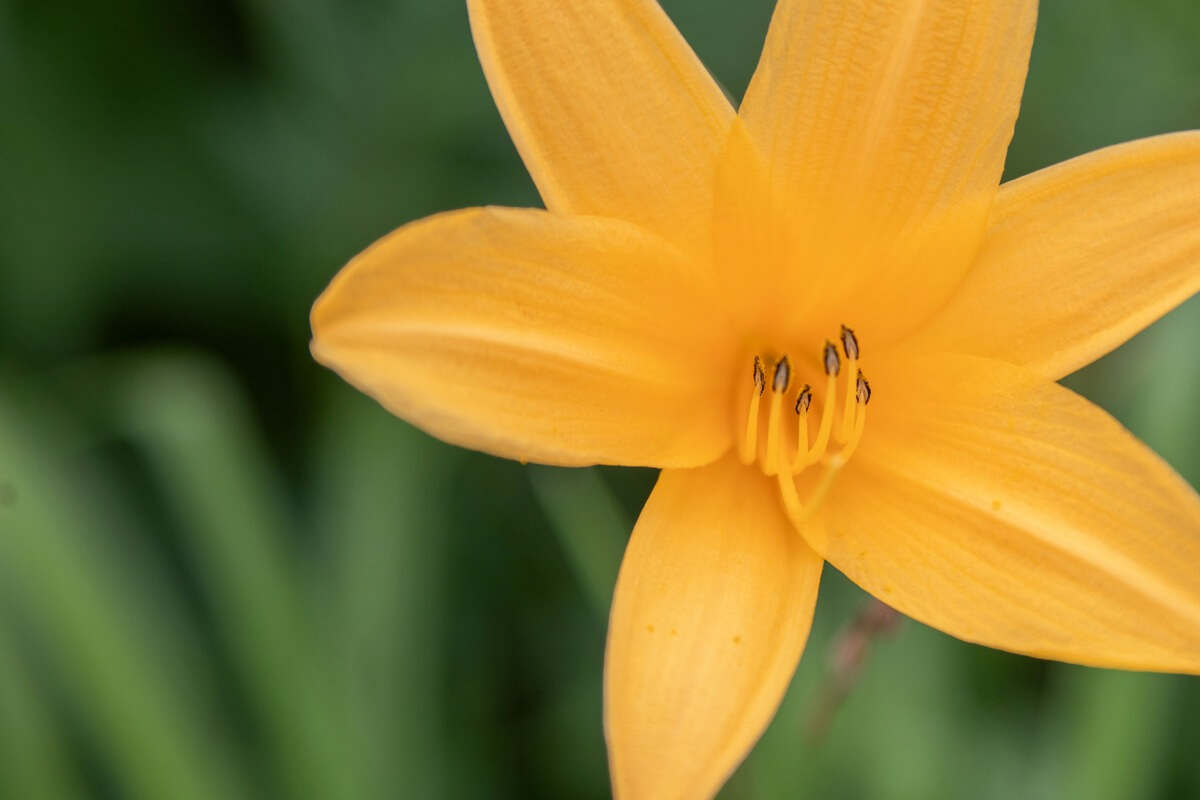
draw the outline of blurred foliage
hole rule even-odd
[[[537,205],[537,199],[491,103],[470,42],[463,3],[443,0],[115,0],[111,3],[0,1],[0,798],[606,797],[599,689],[607,602],[627,531],[655,477],[647,471],[528,469],[445,447],[392,418],[308,359],[306,308],[344,260],[401,222],[439,210],[477,204]],[[962,644],[911,622],[878,642],[827,736],[812,742],[804,732],[827,685],[830,642],[866,602],[858,590],[828,570],[808,653],[776,722],[725,792],[728,797],[1167,799],[1200,795],[1200,685],[1194,678],[1109,672],[1035,661]],[[1046,0],[1008,173],[1013,176],[1116,141],[1200,125],[1200,4],[1192,0]],[[1200,482],[1200,301],[1194,300],[1069,383],[1112,411],[1195,484]],[[745,90],[771,10],[771,1],[675,0],[664,5],[732,97]]]

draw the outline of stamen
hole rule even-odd
[[[836,348],[832,343],[827,341],[824,348],[823,361],[826,374],[836,378],[840,369],[840,360],[838,356]]]
[[[790,382],[790,364],[785,354],[776,364],[773,377],[772,386],[773,393],[771,398],[768,421],[766,457],[764,467],[764,472],[768,477],[777,473],[780,466],[780,419],[782,400]]]
[[[822,413],[816,438],[811,447],[796,451],[796,455],[791,464],[791,471],[796,474],[819,460],[827,448],[832,428],[837,385],[836,374],[827,374],[825,397],[823,402]],[[807,414],[803,414],[800,420],[804,428],[803,435],[807,441]]]
[[[782,356],[774,363],[770,380],[771,393],[767,415],[767,428],[764,443],[759,442],[759,421],[762,399],[768,384],[764,359],[758,355],[753,358],[752,383],[744,432],[739,445],[741,460],[748,465],[757,460],[764,475],[777,478],[783,503],[789,519],[799,528],[821,507],[837,475],[859,446],[865,427],[866,409],[871,397],[871,388],[858,363],[860,352],[859,342],[852,329],[843,325],[836,343],[827,340],[821,352],[820,361],[826,376],[824,394],[820,397],[821,415],[814,438],[810,426],[809,417],[815,393],[810,385],[804,384],[794,396],[796,450],[794,456],[788,449],[787,421],[782,412],[784,399],[790,390],[793,367],[787,355]],[[819,473],[804,481],[800,478],[811,466],[819,464]],[[801,486],[808,487],[808,498],[801,500]],[[831,452],[831,436],[841,445]],[[845,367],[845,380],[840,378]]]
[[[847,384],[842,413],[836,436],[838,441],[844,443],[851,432],[855,404],[854,397],[855,393],[850,391],[850,375],[857,371],[857,362],[859,354],[859,347],[857,339],[853,331],[843,323],[840,334],[841,344],[847,360]]]
[[[855,419],[854,426],[846,443],[840,451],[832,457],[830,463],[835,468],[839,468],[849,461],[861,440],[865,424],[866,411],[865,407],[860,407]]]
[[[840,336],[844,352],[848,360],[853,361],[857,360],[859,353],[857,339],[852,329],[843,324],[841,328]]]
[[[757,453],[759,408],[761,395],[765,389],[765,371],[762,359],[756,355],[753,360],[753,368],[752,375],[754,390],[751,395],[745,431],[740,448],[740,457],[743,464],[748,465],[754,462]]]
[[[796,459],[791,466],[795,469],[802,454],[807,457],[809,438],[808,412],[811,405],[812,397],[811,387],[806,383],[798,394],[795,406],[795,411],[797,415],[797,436]]]
[[[787,355],[784,355],[776,365],[773,378],[773,390],[777,393],[785,393],[790,382],[790,365]]]
[[[868,405],[871,395],[871,390],[869,384],[861,370],[858,370],[857,374],[856,391],[857,402],[863,406]]]
[[[810,385],[805,384],[798,393],[797,400],[795,406],[795,411],[797,415],[807,414],[811,404],[812,396]]]
[[[847,441],[840,452],[831,458],[831,464],[839,468],[846,463],[853,454],[860,441],[865,427],[866,407],[870,398],[871,390],[865,377],[859,369],[857,374],[855,395],[856,401],[856,412],[852,430]]]

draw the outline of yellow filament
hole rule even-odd
[[[843,370],[846,377],[845,394],[842,413],[835,437],[837,442],[843,443],[851,433],[851,429],[856,400],[855,382],[858,371],[857,366],[857,357],[848,359]]]
[[[823,405],[822,416],[816,439],[811,448],[805,452],[798,452],[792,466],[792,473],[798,473],[808,466],[818,461],[827,449],[833,421],[834,408],[836,404],[836,392],[837,376],[827,375],[826,395]]]
[[[802,462],[807,458],[809,442],[808,410],[807,409],[798,415],[797,422],[797,445],[795,458],[791,465],[792,471],[797,472],[804,466]]]
[[[865,427],[866,405],[856,404],[857,411],[849,438],[840,451],[830,458],[830,464],[838,469],[847,462],[853,454],[861,439]]]
[[[779,446],[781,437],[779,429],[780,425],[780,417],[783,393],[772,390],[772,394],[769,411],[768,421],[766,455],[765,462],[763,469],[765,475],[772,476],[779,472],[780,462]]]
[[[755,386],[752,391],[744,438],[741,444],[740,453],[741,462],[745,465],[750,465],[756,458],[757,452],[759,411],[761,394]]]

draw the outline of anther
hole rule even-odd
[[[856,385],[856,399],[859,404],[865,406],[869,402],[871,395],[870,385],[863,374],[861,370],[858,369]]]
[[[772,476],[778,471],[782,457],[780,442],[781,437],[780,432],[782,421],[780,417],[783,397],[790,383],[790,364],[785,354],[775,365],[772,383],[773,393],[770,402],[768,417],[766,458],[763,467],[765,475]]]
[[[838,355],[837,350],[833,343],[827,341],[825,345],[823,358],[825,373],[831,377],[835,377],[839,374],[840,368],[840,359]]]
[[[795,405],[795,413],[798,415],[806,414],[811,406],[812,394],[810,385],[805,384],[799,392]]]
[[[772,388],[774,392],[780,393],[785,392],[790,381],[790,366],[787,355],[784,355],[777,363],[774,371]]]
[[[765,391],[765,371],[762,359],[756,355],[753,360],[753,381],[757,394],[760,395]]]
[[[857,360],[859,354],[857,338],[852,330],[843,324],[841,327],[841,331],[840,335],[843,351],[847,359],[852,360]]]

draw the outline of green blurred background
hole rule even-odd
[[[655,475],[639,470],[560,471],[501,462],[436,443],[387,414],[308,358],[308,305],[349,256],[400,223],[440,210],[479,204],[537,205],[538,200],[491,102],[470,41],[464,3],[452,0],[117,0],[107,3],[0,1],[0,798],[586,798],[607,796],[600,685],[607,605],[624,540]],[[911,622],[875,641],[861,675],[823,737],[809,732],[830,691],[830,645],[868,599],[832,570],[827,571],[808,653],[776,722],[725,791],[727,798],[1200,798],[1200,680],[1055,665],[969,646]],[[1103,145],[1200,124],[1200,1],[1047,0],[1007,174],[1015,176]],[[1128,345],[1068,382],[1110,410],[1196,484],[1200,481],[1200,300],[1194,299]],[[745,89],[765,33],[771,1],[671,0],[664,6],[734,98]]]

